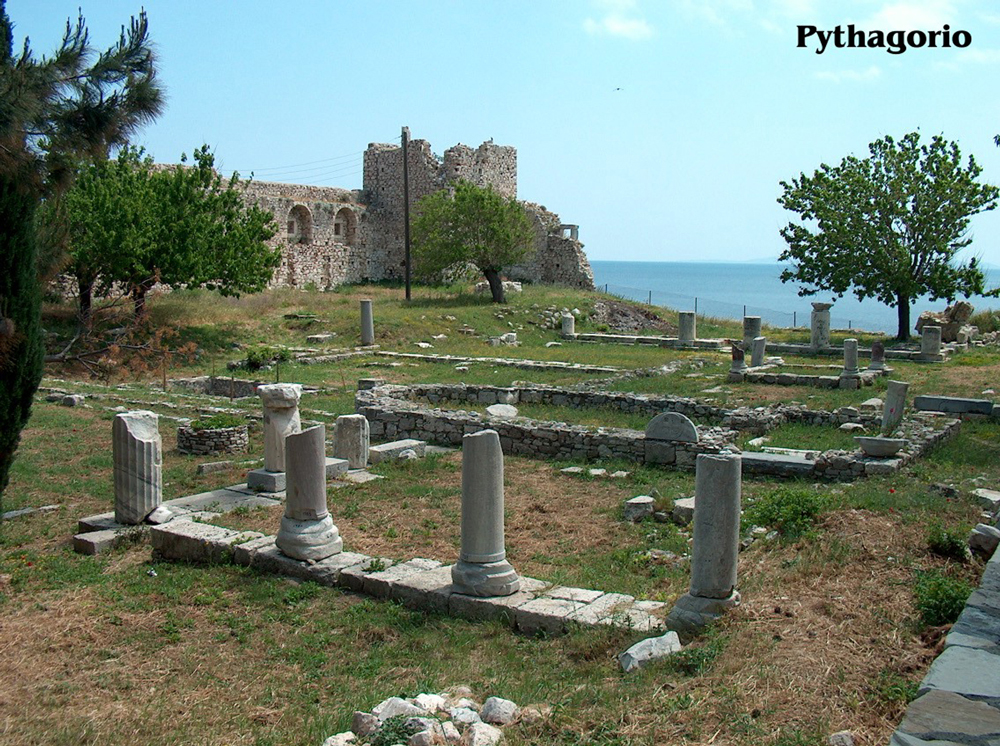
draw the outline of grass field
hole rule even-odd
[[[679,655],[625,677],[614,657],[644,635],[622,630],[579,630],[558,638],[523,637],[497,625],[466,622],[230,566],[193,566],[155,562],[144,544],[92,558],[72,553],[71,540],[78,518],[112,508],[110,425],[116,406],[158,411],[164,444],[164,498],[168,499],[241,481],[248,463],[211,475],[196,475],[199,458],[176,453],[174,418],[193,417],[210,405],[256,416],[259,402],[194,396],[160,389],[161,378],[222,372],[251,345],[306,347],[306,334],[336,331],[331,349],[357,344],[358,299],[374,298],[377,341],[382,350],[571,361],[639,370],[682,361],[676,372],[594,383],[610,376],[567,371],[537,373],[477,361],[461,372],[452,364],[369,356],[321,365],[283,364],[258,376],[319,385],[323,391],[302,397],[303,418],[329,423],[352,408],[357,378],[378,376],[394,382],[460,381],[504,385],[522,381],[694,396],[728,406],[797,401],[822,409],[854,404],[884,393],[884,381],[856,392],[726,383],[727,354],[567,342],[550,348],[559,331],[538,326],[543,309],[580,308],[577,331],[601,330],[590,320],[595,294],[529,286],[502,309],[456,289],[417,289],[409,306],[398,287],[345,287],[334,293],[280,291],[229,300],[201,292],[175,293],[151,301],[153,324],[174,329],[173,346],[192,341],[199,349],[189,361],[173,356],[168,367],[104,365],[105,379],[90,379],[82,366],[51,367],[42,386],[87,393],[86,407],[66,408],[37,399],[2,509],[58,504],[60,508],[0,523],[0,744],[229,744],[319,746],[327,735],[349,729],[351,714],[387,698],[469,685],[480,699],[493,695],[553,708],[547,719],[506,729],[508,743],[619,746],[642,744],[820,746],[833,731],[851,729],[858,744],[885,744],[936,651],[943,631],[922,619],[916,579],[937,572],[955,584],[978,582],[982,565],[932,553],[928,538],[937,530],[964,536],[980,516],[970,490],[1000,484],[1000,426],[992,422],[965,423],[959,435],[898,475],[839,485],[744,479],[745,530],[761,515],[787,528],[778,538],[758,541],[740,554],[741,606]],[[694,493],[694,475],[615,461],[598,465],[631,472],[623,481],[560,474],[569,463],[510,457],[506,459],[507,549],[518,572],[546,580],[670,601],[687,590],[690,533],[670,524],[621,522],[621,501],[656,489],[665,502]],[[452,562],[459,543],[460,453],[374,467],[384,480],[329,490],[329,507],[349,550],[404,559],[419,556]],[[910,397],[925,392],[978,397],[997,382],[1000,351],[968,351],[946,365],[897,364],[893,378],[911,381]],[[275,533],[281,509],[254,509],[225,515],[223,525]],[[54,349],[72,334],[66,309],[50,307],[45,317]],[[782,427],[769,445],[792,446],[810,434]],[[520,347],[489,347],[486,337],[517,330]],[[596,425],[611,425],[609,412],[575,412]],[[552,419],[575,413],[522,407],[522,413]],[[261,433],[254,429],[247,463],[262,457]],[[718,324],[719,333],[738,336],[738,325]],[[933,486],[954,485],[957,497]]]

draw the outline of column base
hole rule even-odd
[[[740,595],[738,591],[734,591],[729,597],[719,599],[694,596],[688,593],[678,599],[665,619],[667,628],[678,632],[695,633],[714,622],[728,610],[740,604]]]
[[[328,513],[324,518],[310,521],[296,521],[283,515],[275,543],[282,553],[292,558],[307,561],[319,561],[342,551],[343,542],[338,529],[333,523],[332,518]]]
[[[249,489],[260,492],[283,492],[286,488],[286,476],[285,472],[272,472],[262,468],[249,471],[247,477],[247,484]]]
[[[461,594],[483,597],[508,596],[513,594],[520,590],[520,580],[514,568],[505,560],[489,563],[473,563],[460,560],[453,566],[451,571],[454,591]]]

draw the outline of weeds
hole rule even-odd
[[[968,558],[968,550],[964,532],[959,530],[949,530],[939,523],[934,523],[930,528],[927,535],[927,542],[928,548],[931,553],[941,557],[959,562],[965,562]]]
[[[916,607],[924,626],[938,626],[955,622],[964,608],[966,602],[973,589],[971,585],[963,580],[952,577],[937,570],[918,571],[914,591]]]
[[[745,521],[750,524],[772,528],[784,537],[790,539],[798,538],[812,527],[816,519],[822,511],[824,506],[823,500],[815,492],[799,487],[781,486],[760,498],[745,510]]]

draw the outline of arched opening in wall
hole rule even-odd
[[[312,216],[308,208],[303,205],[294,205],[288,213],[287,224],[287,236],[289,243],[302,243],[307,244],[312,242],[313,226]]]
[[[354,245],[356,234],[357,217],[351,209],[344,207],[339,210],[336,214],[334,222],[334,236],[335,240],[350,246]]]

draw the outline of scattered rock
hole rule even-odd
[[[356,742],[357,738],[355,733],[351,731],[341,733],[331,736],[323,742],[323,746],[345,746]]]
[[[460,732],[453,722],[449,721],[442,722],[442,729],[444,738],[447,743],[456,745],[461,743],[462,737]]]
[[[620,470],[614,472],[609,475],[611,479],[620,479],[627,478],[632,473],[627,471]]]
[[[647,638],[635,644],[618,656],[618,660],[624,672],[629,673],[647,664],[651,661],[665,657],[681,650],[682,646],[676,632],[670,631],[659,637]]]
[[[643,520],[654,512],[654,498],[647,495],[639,495],[625,501],[623,510],[624,516],[624,520],[635,523]]]
[[[671,513],[671,517],[674,522],[681,526],[688,526],[693,520],[695,508],[695,496],[688,497],[675,499]]]
[[[507,404],[494,404],[486,407],[486,413],[494,417],[511,418],[518,416],[518,410],[515,406]]]
[[[84,402],[85,398],[83,395],[75,394],[67,395],[61,398],[60,403],[62,406],[71,407],[75,407],[80,405]]]
[[[447,712],[447,702],[444,696],[437,694],[429,694],[423,693],[410,700],[412,704],[423,709],[429,713]]]
[[[602,477],[607,475],[607,470],[602,468],[592,468],[588,470],[589,475],[593,477]]]
[[[352,720],[351,731],[364,740],[378,732],[380,724],[378,717],[367,712],[355,711]]]
[[[550,341],[545,344],[546,349],[547,348],[556,347],[561,347],[563,343],[555,341]]]
[[[174,513],[167,507],[163,505],[159,505],[145,518],[145,522],[154,525],[158,525],[166,523],[170,521],[174,518]]]
[[[422,342],[415,342],[414,344],[418,347],[422,349],[426,349],[433,348],[433,345],[430,343],[424,342],[420,341]]]
[[[372,713],[381,723],[389,718],[401,715],[411,717],[411,716],[420,717],[425,716],[428,714],[425,710],[410,703],[398,697],[392,697],[385,700],[373,709]]]
[[[612,332],[620,332],[624,333],[648,330],[654,330],[667,335],[674,331],[670,324],[651,311],[632,305],[608,299],[602,299],[595,302],[591,319],[594,323],[606,325]]]
[[[498,697],[493,696],[488,698],[484,703],[479,715],[484,722],[499,725],[508,725],[516,719],[518,712],[518,706],[512,701]]]
[[[577,475],[584,473],[584,468],[579,466],[573,466],[571,467],[567,467],[560,470],[562,474]]]
[[[853,735],[850,731],[845,730],[834,733],[829,736],[828,742],[829,746],[854,746],[855,743]]]
[[[473,709],[466,707],[454,707],[449,710],[449,715],[452,721],[460,727],[480,723],[481,719],[478,713]]]
[[[979,523],[971,532],[968,541],[969,549],[974,553],[987,557],[991,557],[1000,544],[1000,529],[984,524]]]
[[[865,432],[865,426],[859,423],[848,422],[839,426],[839,430],[846,432]]]
[[[503,733],[497,728],[484,722],[477,722],[470,725],[465,733],[462,742],[463,746],[495,746],[501,742]]]

